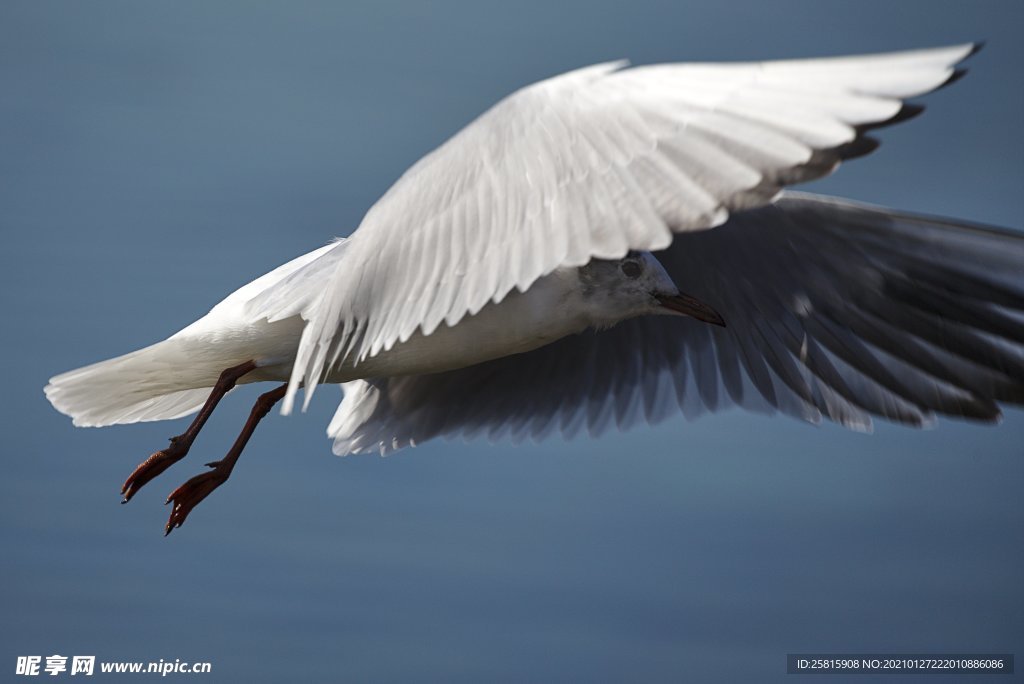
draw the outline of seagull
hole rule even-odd
[[[957,66],[981,46],[964,45],[872,55],[747,63],[682,63],[631,67],[622,61],[589,66],[527,86],[508,96],[410,168],[365,215],[356,231],[274,269],[234,292],[200,319],[160,343],[53,377],[44,391],[51,404],[79,426],[102,426],[195,416],[185,431],[138,466],[122,486],[123,503],[186,454],[222,398],[238,384],[271,381],[278,385],[258,398],[235,443],[223,458],[173,491],[165,535],[183,524],[194,507],[227,480],[260,420],[277,404],[289,415],[301,389],[304,410],[320,383],[340,384],[344,396],[327,430],[335,454],[390,452],[440,436],[539,439],[657,422],[679,413],[689,418],[731,406],[867,431],[874,416],[917,427],[932,423],[939,414],[997,423],[1002,404],[1024,404],[1024,233],[786,190],[786,186],[822,177],[879,146],[868,132],[918,115],[924,107],[904,102],[950,83],[965,73]]]

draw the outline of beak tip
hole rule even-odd
[[[657,299],[662,307],[676,313],[688,316],[723,328],[727,327],[724,319],[715,309],[696,298],[685,294],[680,293],[672,296],[658,296]]]

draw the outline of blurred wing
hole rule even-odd
[[[618,258],[631,249],[654,250],[669,246],[673,233],[713,227],[725,221],[730,211],[765,204],[784,185],[826,175],[841,160],[869,152],[878,144],[861,134],[871,127],[899,121],[921,110],[900,101],[943,85],[957,73],[952,67],[976,49],[971,44],[937,49],[857,57],[736,64],[674,64],[623,69],[624,62],[592,66],[537,83],[512,94],[409,169],[367,214],[350,241],[349,253],[333,274],[325,294],[302,313],[307,322],[282,412],[289,412],[299,384],[307,384],[306,404],[325,369],[345,354],[362,360],[409,338],[418,328],[428,335],[442,322],[452,325],[515,288],[522,290],[559,266],[581,265],[593,258]]]
[[[813,195],[786,193],[772,205],[738,213],[716,230],[679,235],[669,249],[657,255],[681,289],[712,305],[726,319],[726,329],[671,316],[648,316],[627,321],[606,331],[571,336],[538,350],[440,374],[350,383],[330,430],[338,453],[395,449],[441,435],[541,437],[556,431],[571,436],[582,428],[596,435],[613,424],[624,429],[639,419],[654,423],[680,411],[690,418],[731,405],[767,412],[778,411],[814,422],[824,417],[854,429],[869,430],[872,415],[911,425],[924,425],[938,413],[990,421],[999,418],[997,402],[1024,403],[1024,233],[910,215]]]

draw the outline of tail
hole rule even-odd
[[[203,404],[217,376],[205,368],[197,368],[190,362],[187,344],[181,340],[172,338],[128,354],[61,374],[52,378],[44,390],[46,397],[57,410],[71,417],[76,427],[93,427],[178,418],[194,412]]]
[[[44,391],[51,404],[59,411],[71,417],[75,426],[92,427],[179,418],[194,412],[201,407],[221,372],[226,368],[259,356],[260,329],[252,327],[257,321],[261,325],[298,316],[323,288],[323,277],[343,251],[344,240],[339,240],[294,259],[237,290],[222,301],[205,316],[167,340],[125,355],[61,374],[51,379]]]

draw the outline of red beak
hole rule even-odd
[[[724,327],[726,326],[724,319],[710,306],[691,296],[681,293],[673,296],[655,295],[661,306],[674,312],[692,317],[701,321]]]

